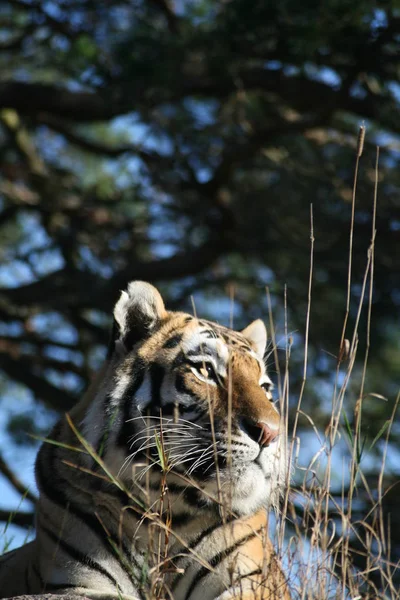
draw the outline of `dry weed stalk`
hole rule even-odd
[[[301,407],[307,376],[308,331],[311,311],[311,285],[312,281],[314,232],[311,211],[311,250],[308,304],[304,337],[305,345],[303,375],[294,421],[290,451],[291,465],[304,472],[304,480],[291,490],[289,485],[283,504],[283,517],[278,537],[279,547],[283,548],[285,519],[295,534],[286,543],[286,560],[289,572],[295,571],[293,581],[294,597],[321,600],[333,598],[350,599],[399,598],[400,594],[392,580],[397,566],[390,561],[390,531],[385,526],[382,507],[384,474],[390,431],[393,424],[399,398],[397,398],[390,420],[385,424],[386,436],[376,498],[362,469],[361,460],[365,451],[362,427],[362,408],[365,397],[365,383],[370,346],[372,309],[378,177],[379,147],[376,156],[371,241],[367,254],[367,260],[352,334],[346,339],[351,303],[352,255],[354,232],[355,200],[359,162],[366,132],[362,126],[357,147],[350,232],[346,307],[333,388],[331,417],[322,437],[311,415],[304,413]],[[358,333],[362,310],[367,300],[367,338],[358,396],[355,403],[352,428],[346,416],[344,405],[355,363],[358,346]],[[300,416],[306,419],[313,430],[320,447],[306,467],[301,467],[299,461],[300,447],[297,431]],[[336,494],[331,480],[337,470],[338,456],[346,429],[348,434],[347,459],[343,459],[341,494]],[[360,521],[353,517],[355,494],[364,495],[371,506]],[[287,337],[284,383],[281,397],[286,407],[288,400],[288,358],[291,353],[292,341]],[[355,566],[354,559],[362,556],[365,567],[361,569]],[[383,428],[373,442],[371,447],[383,436]],[[275,327],[269,324],[273,337]],[[275,353],[277,370],[279,364]],[[301,519],[297,516],[300,508]],[[379,398],[380,394],[371,394]]]

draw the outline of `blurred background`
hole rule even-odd
[[[268,286],[278,348],[278,360],[284,367],[290,342],[290,425],[293,421],[302,382],[310,268],[310,207],[312,203],[314,244],[307,380],[298,421],[299,465],[305,467],[320,447],[330,416],[347,294],[349,241],[358,130],[362,124],[367,132],[360,162],[356,193],[349,329],[354,329],[371,242],[376,156],[380,146],[370,349],[363,393],[362,436],[364,451],[361,464],[372,495],[356,493],[355,518],[368,514],[368,502],[375,497],[384,453],[383,431],[389,434],[385,474],[382,519],[390,534],[392,564],[400,560],[400,517],[398,512],[400,427],[398,419],[387,429],[399,389],[400,353],[400,60],[400,7],[397,2],[265,0],[9,0],[0,4],[0,515],[0,550],[16,546],[32,536],[35,490],[33,468],[39,438],[46,435],[60,412],[72,408],[104,357],[114,301],[130,279],[146,279],[160,288],[170,309],[196,310],[201,315],[238,328],[261,316],[268,324]],[[362,301],[357,358],[344,403],[342,442],[354,426],[354,407],[359,394],[367,341],[368,301]],[[332,493],[340,499],[346,480],[346,443],[333,464]],[[367,557],[355,553],[354,566],[362,571]],[[270,358],[270,375],[277,384],[277,365]]]

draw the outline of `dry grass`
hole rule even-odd
[[[371,241],[367,253],[361,293],[356,310],[356,317],[353,331],[348,331],[348,320],[351,304],[352,256],[357,177],[365,130],[361,127],[357,150],[349,240],[349,252],[346,308],[340,342],[338,348],[336,372],[332,387],[331,415],[324,431],[319,431],[313,420],[313,415],[303,411],[302,405],[307,379],[308,330],[312,310],[312,295],[314,229],[311,209],[311,250],[308,304],[306,319],[303,379],[294,416],[293,426],[289,432],[291,472],[295,472],[295,486],[288,485],[284,500],[281,521],[276,537],[279,553],[289,577],[294,598],[309,599],[349,599],[400,598],[400,591],[394,581],[398,565],[391,561],[390,523],[385,522],[382,506],[385,491],[383,487],[390,432],[394,422],[400,395],[395,400],[392,413],[367,450],[365,446],[362,417],[365,398],[381,401],[383,397],[379,393],[365,394],[365,384],[370,346],[377,204],[379,148],[377,148],[375,171],[375,191],[373,199]],[[304,464],[300,439],[297,435],[300,417],[312,428],[318,448],[308,464]],[[381,444],[382,457],[377,486],[363,472],[362,460],[379,440]],[[367,330],[362,372],[360,378],[353,372],[358,348],[358,332],[362,311],[366,311]],[[289,376],[289,360],[292,342],[287,337],[286,366],[280,391],[284,415],[289,413]],[[363,498],[363,506],[355,517],[354,503]],[[343,478],[340,492],[335,482],[339,472]],[[346,416],[354,405],[352,419]],[[269,327],[274,332],[272,319]],[[354,389],[359,390],[354,400]]]

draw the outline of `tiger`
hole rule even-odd
[[[105,362],[81,401],[57,423],[37,455],[35,473],[39,495],[36,510],[36,539],[2,556],[0,564],[0,598],[39,593],[68,594],[99,600],[137,600],[170,598],[176,600],[290,600],[290,588],[267,533],[269,508],[277,508],[288,477],[284,425],[272,396],[272,384],[263,361],[268,336],[263,322],[257,319],[240,332],[183,312],[167,311],[159,291],[149,283],[133,280],[121,294],[114,308],[113,333]]]

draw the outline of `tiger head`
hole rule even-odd
[[[85,434],[116,475],[130,485],[141,478],[146,471],[154,479],[160,478],[161,470],[167,471],[171,481],[180,482],[186,486],[192,481],[205,504],[222,492],[229,495],[232,509],[239,514],[248,514],[265,505],[276,505],[285,480],[286,472],[285,440],[280,416],[272,398],[272,384],[266,372],[263,359],[267,338],[265,325],[258,319],[240,332],[183,313],[167,311],[158,291],[148,283],[136,281],[129,284],[127,291],[123,291],[114,309],[114,337],[101,395],[101,401],[93,402],[84,421]]]

